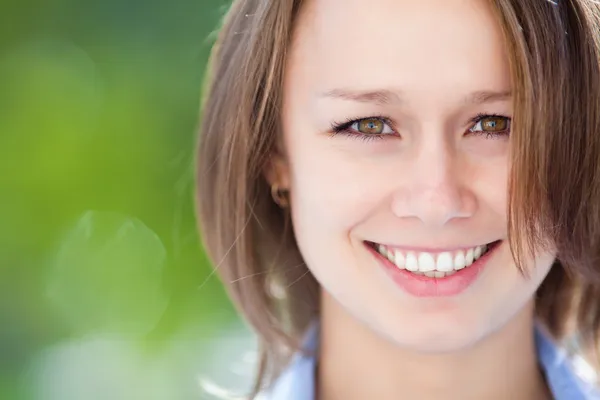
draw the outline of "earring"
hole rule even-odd
[[[271,187],[271,194],[273,199],[276,204],[283,208],[287,207],[289,204],[289,200],[287,195],[288,191],[280,188],[277,184],[273,184]]]

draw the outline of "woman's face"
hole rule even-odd
[[[291,191],[291,209],[296,239],[305,261],[323,288],[356,318],[396,343],[425,351],[453,350],[473,343],[500,328],[528,303],[551,266],[553,254],[542,254],[525,265],[532,269],[530,279],[524,279],[516,268],[507,243],[507,197],[510,121],[513,112],[508,61],[499,26],[485,1],[471,0],[311,0],[305,5],[297,26],[286,74],[283,114],[286,157],[283,167],[278,172]]]

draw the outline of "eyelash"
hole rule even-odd
[[[512,118],[504,115],[491,113],[493,114],[478,114],[473,118],[469,121],[474,125],[468,130],[470,134],[479,136],[483,136],[487,139],[498,139],[509,136],[511,129]],[[504,118],[508,120],[508,128],[502,131],[496,132],[475,131],[471,131],[476,124],[486,118]]]
[[[489,114],[479,113],[469,121],[473,125],[467,130],[471,135],[483,136],[487,139],[498,139],[509,135],[510,131],[511,118],[504,115],[496,114]],[[389,117],[379,115],[360,118],[354,118],[341,122],[336,122],[332,123],[331,131],[332,137],[341,134],[354,139],[359,139],[364,141],[381,140],[385,139],[386,136],[396,136],[392,134],[364,134],[351,129],[352,125],[366,119],[376,119],[381,121],[394,130],[394,125],[392,121]],[[503,131],[497,132],[471,131],[476,124],[487,118],[493,118],[495,117],[508,119],[509,128]]]
[[[365,134],[351,130],[352,124],[368,119],[376,119],[381,121],[389,126],[394,130],[394,125],[390,118],[385,116],[379,115],[372,116],[361,118],[354,118],[341,122],[333,122],[331,130],[332,136],[335,136],[341,134],[354,139],[359,139],[367,142],[375,140],[381,140],[385,139],[385,136],[390,136],[390,134]]]

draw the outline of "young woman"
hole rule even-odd
[[[198,151],[198,209],[205,246],[236,304],[261,338],[262,360],[256,387],[271,399],[361,399],[598,399],[592,380],[579,376],[565,345],[578,337],[578,348],[593,363],[600,321],[600,5],[591,0],[246,0],[233,2],[214,50]]]

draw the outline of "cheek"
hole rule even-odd
[[[479,289],[478,295],[480,302],[474,309],[476,314],[493,315],[493,322],[497,328],[510,319],[534,297],[537,290],[547,275],[554,260],[554,253],[550,252],[538,253],[536,257],[527,257],[524,261],[524,272],[520,271],[516,265],[507,242],[504,242],[502,254],[495,260],[493,265]]]
[[[329,143],[311,146],[298,143],[289,157],[291,177],[291,214],[294,232],[298,246],[305,262],[319,282],[331,293],[361,288],[365,283],[358,278],[362,273],[360,252],[364,250],[351,238],[354,229],[369,219],[381,200],[381,182],[377,188],[372,168],[367,160],[349,156],[347,152],[331,150]]]
[[[293,212],[295,216],[295,224],[314,225],[321,231],[346,231],[368,218],[381,199],[381,190],[383,177],[376,173],[377,167],[369,160],[354,156],[350,153],[333,149],[331,145],[321,145],[303,149],[302,145],[297,145],[290,157]]]
[[[471,190],[476,194],[479,204],[496,217],[495,222],[506,226],[508,205],[508,183],[509,175],[507,157],[490,161],[475,161],[469,170],[471,171],[470,182]]]

